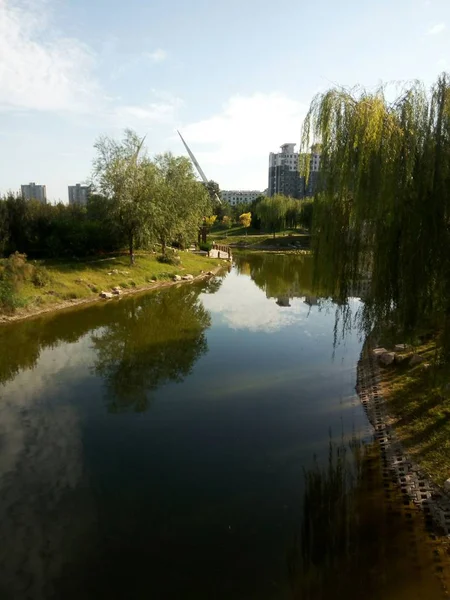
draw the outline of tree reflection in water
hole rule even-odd
[[[194,364],[208,349],[204,330],[210,326],[210,316],[197,297],[203,288],[182,286],[121,302],[115,313],[115,319],[100,331],[92,336],[96,356],[94,372],[104,378],[107,391],[107,401],[110,412],[116,412],[132,409],[136,411],[145,411],[149,406],[150,393],[160,386],[170,381],[181,382],[191,371]],[[221,283],[219,282],[209,284],[214,292]]]
[[[444,591],[450,581],[447,543],[434,539],[426,530],[423,515],[417,508],[405,501],[400,492],[387,474],[383,475],[378,447],[375,443],[365,445],[353,439],[348,446],[330,444],[327,468],[321,468],[317,463],[305,473],[305,487],[301,530],[296,536],[287,558],[292,596],[293,600],[325,600],[332,598],[382,600],[424,600],[446,598]]]

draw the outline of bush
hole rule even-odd
[[[27,263],[26,256],[27,255],[16,252],[11,254],[4,264],[4,273],[3,275],[4,279],[10,281],[13,287],[19,282],[23,281],[29,277],[33,267]]]
[[[167,252],[167,253],[157,256],[158,263],[159,262],[164,264],[168,264],[174,266],[178,266],[181,264],[181,260],[179,256],[173,252]]]
[[[200,250],[209,252],[212,248],[212,243],[208,242],[202,242],[199,244],[199,248]]]
[[[7,313],[11,313],[15,311],[19,304],[14,288],[11,282],[3,278],[0,281],[0,307],[3,311]]]
[[[43,267],[36,266],[38,267],[34,267],[31,279],[35,287],[43,287],[50,282],[50,276],[47,270]]]

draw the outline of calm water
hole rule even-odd
[[[339,589],[348,597],[387,598],[442,598],[443,569],[434,542],[426,535],[420,515],[405,516],[403,503],[382,479],[371,430],[354,391],[361,341],[355,331],[335,345],[335,307],[331,301],[315,298],[311,290],[311,265],[304,257],[257,256],[238,259],[228,275],[205,284],[182,286],[0,328],[0,599],[95,598],[232,599],[335,598]]]

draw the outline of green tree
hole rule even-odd
[[[203,185],[206,189],[207,190],[211,200],[212,204],[214,205],[218,204],[220,206],[220,202],[217,202],[217,198],[221,199],[220,198],[220,188],[217,182],[213,181],[214,180],[209,180],[208,183],[203,183]]]
[[[0,198],[0,256],[3,254],[7,247],[9,240],[9,232],[8,211],[6,201]]]
[[[384,87],[375,91],[332,89],[314,98],[304,124],[303,147],[309,147],[311,139],[320,139],[322,144],[323,191],[315,199],[313,245],[318,266],[317,275],[341,298],[347,297],[353,282],[366,274],[370,274],[371,284],[364,307],[363,325],[368,331],[376,324],[393,322],[401,336],[413,336],[418,329],[430,328],[441,332],[441,341],[448,357],[450,349],[450,76],[443,74],[428,94],[421,83],[410,84],[394,102],[387,100]]]
[[[154,192],[155,171],[154,166],[147,157],[143,145],[144,139],[139,138],[136,133],[130,130],[126,130],[121,141],[105,136],[99,138],[94,146],[97,152],[93,167],[93,176],[96,189],[103,195],[111,201],[111,217],[120,227],[127,240],[131,265],[134,261],[134,251],[136,242],[148,239],[151,231],[150,225],[154,216],[152,200]]]
[[[155,157],[156,173],[155,202],[154,220],[152,224],[152,230],[162,246],[164,253],[168,243],[176,241],[184,245],[195,240],[197,235],[199,226],[205,216],[211,213],[211,201],[203,185],[197,181],[190,161],[184,157],[175,157],[170,152]]]
[[[290,199],[282,195],[278,194],[274,196],[265,198],[257,205],[256,212],[261,222],[263,228],[273,233],[274,238],[277,231],[284,229],[286,222],[286,218]]]

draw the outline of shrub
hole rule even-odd
[[[4,279],[10,281],[13,287],[20,281],[24,281],[31,274],[32,266],[27,263],[26,256],[27,255],[16,252],[11,254],[4,264],[4,273],[3,275]]]
[[[136,287],[136,282],[132,280],[129,281],[129,286],[132,287]]]
[[[168,264],[174,266],[178,266],[181,264],[181,260],[179,256],[173,252],[167,252],[164,254],[162,254],[157,257],[158,262],[165,264]]]
[[[212,243],[208,242],[201,242],[199,245],[200,250],[202,250],[208,252],[212,249]]]
[[[43,287],[50,282],[50,276],[47,270],[43,267],[35,266],[31,278],[33,283],[35,287]]]
[[[18,306],[18,299],[13,286],[11,282],[4,278],[0,278],[0,307],[3,311],[7,313],[13,313]]]

